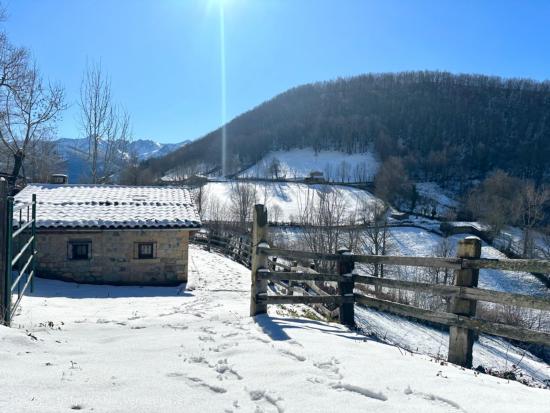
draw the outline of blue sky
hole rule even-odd
[[[515,77],[528,77],[541,80],[550,78],[550,1],[463,1],[443,0],[425,1],[357,0],[224,0],[223,4],[225,20],[225,34],[227,118],[231,118],[292,87],[305,83],[370,72],[434,69]],[[12,41],[31,50],[45,78],[65,86],[69,107],[58,127],[60,137],[79,137],[77,102],[81,79],[87,61],[99,61],[111,78],[114,98],[131,113],[134,138],[152,138],[165,143],[200,137],[222,123],[219,0],[3,0],[9,18],[3,25]]]

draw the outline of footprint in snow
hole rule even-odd
[[[216,377],[220,380],[231,377],[241,380],[243,379],[241,375],[234,370],[228,363],[227,359],[223,359],[218,361],[214,367],[214,370],[218,373],[218,377]]]
[[[303,362],[306,361],[306,357],[302,355],[296,353],[292,351],[285,349],[277,349],[278,352],[282,355],[288,357],[297,361]]]
[[[405,394],[423,398],[423,399],[431,401],[438,405],[450,406],[451,407],[458,411],[465,411],[457,403],[445,398],[429,393],[418,392],[414,391],[408,386],[404,391]]]
[[[281,397],[277,397],[271,394],[265,390],[252,390],[248,392],[251,400],[255,402],[262,402],[262,401],[275,408],[278,413],[284,413],[284,409],[282,405],[283,400]],[[256,406],[259,407],[261,406]]]
[[[200,387],[205,388],[211,391],[211,392],[219,394],[225,393],[228,391],[224,388],[216,385],[212,385],[206,382],[199,378],[185,375],[185,374],[177,372],[172,372],[165,375],[170,378],[183,379],[189,386],[196,387]]]
[[[382,401],[387,401],[388,399],[383,393],[374,391],[366,388],[350,384],[339,382],[336,383],[332,383],[330,386],[332,389],[346,391],[359,394],[364,396],[370,398]]]
[[[323,362],[314,362],[313,365],[317,368],[323,371],[329,379],[338,380],[342,379],[344,377],[340,373],[339,367],[336,366],[340,363],[336,358],[332,357],[330,360]]]

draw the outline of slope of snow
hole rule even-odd
[[[453,197],[454,196],[450,191],[446,191],[434,182],[418,182],[415,186],[419,196],[415,209],[418,213],[423,213],[424,215],[431,214],[434,207],[435,209],[436,216],[445,216],[451,214],[458,208],[459,204]]]
[[[414,227],[391,227],[389,231],[387,250],[387,255],[422,256],[433,256],[437,254],[437,248],[443,240],[441,236],[425,229]],[[479,276],[478,287],[500,291],[539,296],[550,296],[548,290],[545,285],[530,273],[486,269],[482,269]],[[289,248],[299,248],[301,230],[297,228],[281,228],[273,229],[275,242],[280,243]],[[506,255],[482,241],[482,257],[504,259]],[[469,234],[461,234],[449,237],[448,242],[452,250],[449,256],[454,256],[458,241]],[[410,268],[400,272],[401,277],[409,277],[413,280],[417,273],[416,269]],[[356,266],[361,270],[361,265]]]
[[[301,210],[308,201],[322,193],[337,191],[343,199],[348,207],[352,209],[364,202],[370,203],[377,202],[377,198],[366,191],[350,187],[320,184],[316,185],[308,185],[300,183],[276,182],[246,182],[239,185],[247,185],[255,188],[258,202],[264,203],[267,207],[270,221],[288,222],[297,219]],[[209,182],[206,186],[205,192],[210,205],[214,204],[220,207],[224,214],[225,219],[229,219],[230,202],[232,187],[236,184],[231,182]],[[211,219],[214,210],[210,209],[205,216],[206,220]]]
[[[372,181],[379,167],[379,162],[372,152],[353,154],[337,151],[320,151],[316,153],[312,148],[294,149],[287,151],[271,151],[252,167],[242,172],[239,176],[244,177],[275,178],[270,168],[274,160],[278,161],[280,170],[277,177],[290,179],[307,177],[313,171],[320,171],[324,173],[325,179],[332,181],[341,181],[343,176],[345,182],[356,181]]]
[[[447,359],[449,336],[447,331],[443,331],[400,317],[359,306],[355,306],[356,323],[365,333],[374,334],[385,342],[393,344],[411,352],[425,354],[444,360]],[[474,344],[473,355],[473,367],[481,366],[502,372],[517,369],[526,380],[542,383],[550,383],[550,366],[527,351],[517,347],[503,339],[482,334]]]
[[[420,196],[421,196],[434,201],[438,205],[449,208],[454,208],[458,207],[458,203],[456,200],[452,199],[451,194],[443,190],[437,183],[433,182],[420,182],[416,184],[416,188]]]
[[[463,411],[542,412],[547,410],[549,392],[449,365],[442,365],[428,357],[406,353],[396,347],[375,342],[335,324],[281,316],[248,316],[250,274],[247,269],[219,255],[200,250],[192,246],[190,252],[190,280],[187,286],[176,288],[89,286],[38,280],[34,295],[23,299],[21,314],[15,317],[13,328],[0,327],[0,386],[0,411],[21,412],[55,412],[73,410],[104,412],[253,412],[284,412],[371,411],[390,412]],[[276,307],[269,312],[276,315]]]
[[[479,287],[493,290],[533,295],[543,295],[548,294],[547,288],[535,277],[529,273],[488,269],[480,270],[479,283]],[[434,256],[436,248],[443,239],[441,236],[415,227],[400,227],[398,228],[392,228],[390,232],[391,236],[390,238],[393,249],[389,254],[425,256]],[[503,259],[507,257],[502,253],[493,247],[482,241],[482,258]],[[453,248],[451,256],[455,254],[454,249],[459,241],[469,234],[461,234],[449,237],[450,244]]]

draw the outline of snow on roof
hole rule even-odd
[[[202,225],[189,191],[183,188],[169,187],[124,186],[110,185],[74,185],[32,184],[24,188],[15,198],[16,203],[30,202],[33,194],[37,196],[37,227],[42,228],[197,228]]]

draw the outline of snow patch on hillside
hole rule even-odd
[[[239,185],[246,185],[255,188],[258,202],[267,206],[270,221],[288,222],[297,220],[301,211],[308,201],[315,200],[321,193],[337,192],[351,211],[365,202],[371,204],[380,201],[367,191],[350,187],[320,184],[310,185],[299,183],[277,182],[240,182]],[[230,220],[232,187],[238,183],[232,182],[209,182],[205,187],[205,192],[208,202],[207,212],[204,217],[205,220],[214,219]],[[224,214],[219,217],[215,216],[220,212]]]
[[[450,191],[445,190],[435,182],[418,182],[415,185],[419,198],[416,203],[415,210],[417,212],[426,215],[431,214],[435,208],[435,216],[446,216],[454,212],[458,209],[459,203],[454,197],[457,196]]]
[[[277,178],[295,179],[309,176],[312,171],[319,171],[324,173],[325,179],[338,182],[365,181],[372,181],[379,167],[379,162],[372,152],[349,154],[338,151],[320,151],[316,152],[311,148],[295,149],[285,151],[271,151],[253,166],[239,174],[240,177],[251,177],[272,179],[276,177],[272,165],[278,164]]]

